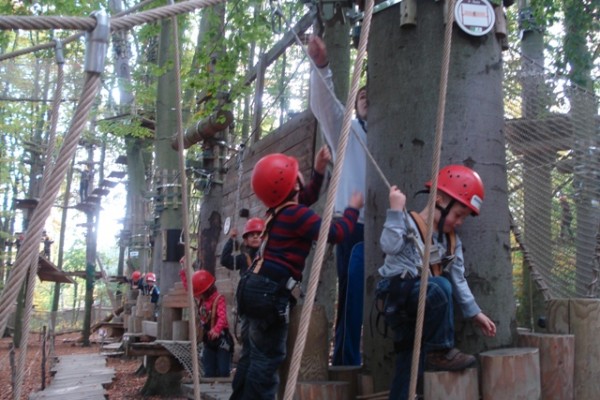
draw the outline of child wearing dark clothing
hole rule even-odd
[[[230,238],[226,243],[222,252],[220,261],[222,266],[230,270],[239,270],[241,276],[247,271],[255,257],[262,241],[261,236],[265,226],[264,221],[260,218],[251,218],[246,223],[242,237],[243,242],[238,255],[233,254],[234,249],[239,246],[236,240],[237,234],[237,230],[234,228],[231,233]]]
[[[496,336],[496,327],[493,321],[484,314],[476,302],[464,275],[465,269],[461,242],[454,230],[460,226],[469,215],[478,215],[484,196],[483,182],[475,171],[461,165],[450,165],[439,171],[439,182],[434,213],[433,233],[429,268],[422,268],[425,231],[425,222],[430,211],[427,207],[418,213],[414,212],[409,215],[404,211],[406,196],[395,186],[391,187],[389,195],[390,207],[387,214],[380,240],[382,250],[386,254],[384,265],[378,270],[383,279],[378,285],[378,292],[386,293],[384,309],[386,323],[394,330],[394,345],[397,353],[395,374],[389,396],[390,400],[408,399],[409,382],[412,360],[412,351],[419,294],[421,273],[429,273],[428,278],[420,364],[428,369],[437,370],[464,370],[476,362],[475,356],[465,354],[454,348],[454,299],[459,306],[463,316],[470,319],[479,327],[485,336]],[[421,377],[423,366],[418,370]],[[425,187],[432,187],[429,181]]]
[[[296,159],[282,154],[271,154],[258,161],[252,173],[252,186],[255,193],[268,209],[268,216],[261,252],[248,273],[242,277],[237,293],[238,307],[247,324],[242,330],[242,341],[250,346],[250,357],[243,363],[239,362],[233,382],[233,392],[229,400],[275,400],[278,389],[279,379],[277,370],[285,358],[286,352],[291,290],[301,280],[305,261],[311,249],[313,241],[317,240],[322,219],[308,207],[317,200],[327,164],[332,156],[325,145],[317,154],[312,180],[306,188]],[[338,243],[352,232],[364,202],[362,193],[353,193],[343,216],[331,224],[328,236],[329,242]]]

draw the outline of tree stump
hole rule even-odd
[[[354,399],[354,397],[349,397],[348,390],[348,382],[330,381],[307,381],[303,382],[297,382],[295,400],[343,400]]]
[[[481,368],[481,382],[482,400],[541,400],[539,353],[537,348],[506,348],[484,352],[480,354]]]
[[[478,376],[477,368],[469,368],[463,371],[438,371],[440,372],[426,371],[424,374],[424,398],[428,400],[448,400],[475,399],[479,399]]]
[[[348,399],[355,399],[358,394],[359,377],[359,373],[363,367],[359,366],[329,366],[329,381],[340,381],[348,383]]]
[[[574,368],[576,372],[574,376],[574,399],[596,399],[600,391],[600,379],[598,379],[598,372],[600,368],[600,324],[600,299],[556,299],[547,302],[548,316],[548,332],[560,334],[573,334],[575,342]]]
[[[524,347],[534,347],[539,349],[541,382],[541,392],[543,400],[572,400],[574,391],[575,341],[574,335],[568,335],[548,334],[525,332],[519,332],[518,337],[518,345]]]

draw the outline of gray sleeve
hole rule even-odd
[[[450,274],[454,298],[460,307],[463,317],[467,318],[471,318],[481,312],[481,310],[476,301],[465,277],[465,270],[464,257],[462,249],[462,243],[459,237],[456,236],[455,254],[455,259],[450,269]]]

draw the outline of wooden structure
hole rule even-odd
[[[98,354],[80,354],[59,357],[58,362],[53,368],[52,372],[54,376],[51,383],[45,390],[33,393],[28,398],[32,400],[51,399],[62,400],[102,400],[106,399],[106,392],[104,387],[112,383],[115,373],[114,369],[106,367],[106,358]]]
[[[555,299],[547,302],[548,318],[548,331],[557,334],[569,334],[574,335],[574,399],[597,399],[600,392],[600,379],[598,379],[598,371],[600,371],[600,334],[600,299]]]
[[[465,370],[453,372],[449,371],[429,372],[424,372],[424,398],[428,400],[467,399],[479,399],[478,372],[476,368],[469,368]]]
[[[539,353],[537,348],[507,348],[484,352],[480,354],[481,368],[481,395],[482,400],[541,400]]]
[[[547,400],[572,400],[574,392],[574,371],[575,339],[574,335],[535,333],[520,331],[518,334],[518,345],[524,347],[533,347],[539,349],[541,382],[542,399]]]

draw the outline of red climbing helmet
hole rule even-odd
[[[141,277],[141,275],[142,275],[140,271],[134,271],[131,276],[131,279],[133,283],[137,283]]]
[[[244,237],[248,234],[250,233],[257,232],[262,233],[265,227],[265,223],[263,219],[256,217],[248,220],[245,225],[242,237]]]
[[[214,284],[215,280],[214,276],[209,272],[205,270],[200,270],[195,272],[192,276],[193,296],[197,297],[201,295],[205,292]]]
[[[484,197],[484,188],[483,183],[479,175],[473,170],[467,167],[460,165],[448,165],[440,170],[438,176],[438,189],[470,209],[474,215],[479,215],[480,210]],[[429,188],[432,186],[430,181],[424,185]]]
[[[154,273],[150,272],[146,274],[145,280],[148,282],[156,282],[156,277]]]
[[[252,188],[258,198],[269,208],[275,207],[280,204],[289,196],[293,189],[297,179],[299,170],[298,161],[293,157],[278,153],[265,156],[258,161],[254,167],[251,180]]]

